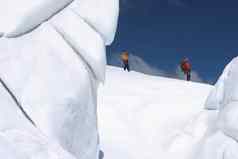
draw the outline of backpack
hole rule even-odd
[[[126,52],[125,52],[121,54],[121,59],[124,61],[128,61],[129,57],[129,54]]]
[[[181,64],[181,69],[185,72],[187,72],[191,70],[191,64],[187,61],[183,61]]]

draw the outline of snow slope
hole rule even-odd
[[[190,152],[194,144],[200,140],[207,129],[207,125],[206,121],[212,115],[204,110],[204,106],[206,98],[213,87],[209,85],[201,84],[166,78],[150,76],[135,72],[125,72],[120,68],[108,66],[105,85],[100,87],[98,100],[99,104],[98,116],[102,149],[105,154],[105,159],[156,159],[164,157],[164,159],[171,158],[184,159],[189,156]]]

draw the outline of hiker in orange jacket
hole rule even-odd
[[[180,66],[182,71],[183,71],[187,78],[187,81],[190,81],[191,79],[191,65],[188,58],[184,58],[181,63]]]
[[[126,72],[127,69],[128,73],[130,71],[129,60],[129,53],[126,51],[121,54],[121,59],[123,63],[123,67]]]

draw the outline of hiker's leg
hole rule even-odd
[[[130,67],[128,63],[127,65],[127,67],[128,73],[130,71]]]
[[[190,81],[191,79],[191,72],[190,70],[187,74],[187,81]]]
[[[126,64],[123,64],[124,72],[126,69]]]

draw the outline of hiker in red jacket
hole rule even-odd
[[[191,65],[188,58],[184,58],[186,59],[183,59],[180,65],[181,68],[184,73],[187,77],[187,81],[190,81],[191,79]]]

